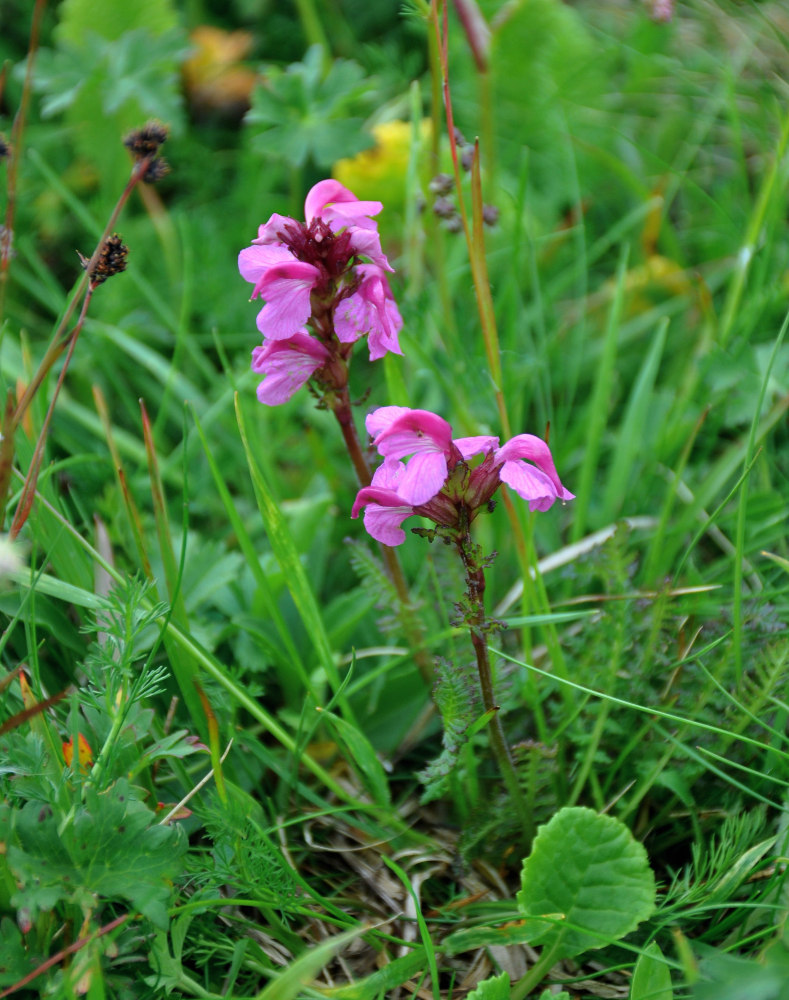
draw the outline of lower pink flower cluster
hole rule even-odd
[[[356,518],[363,508],[365,529],[377,541],[390,546],[400,545],[406,538],[401,523],[412,514],[427,517],[439,526],[464,532],[480,511],[487,506],[501,483],[505,483],[528,502],[531,511],[547,511],[556,500],[566,501],[575,498],[561,483],[547,442],[533,435],[521,433],[500,447],[498,437],[480,436],[453,439],[451,424],[430,411],[392,406],[378,408],[367,417],[366,426],[384,463],[376,470],[371,485],[360,490],[353,505],[352,517]],[[475,465],[469,464],[476,456],[484,456]]]

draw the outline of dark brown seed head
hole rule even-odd
[[[95,287],[102,283],[112,276],[125,270],[129,248],[123,244],[120,235],[116,233],[106,239],[94,264],[89,270],[90,261],[80,255],[82,266],[88,271],[92,286]]]
[[[150,163],[144,173],[142,178],[145,183],[151,184],[155,183],[168,174],[171,169],[169,163],[163,157],[157,156]]]
[[[137,160],[156,154],[161,146],[166,140],[168,136],[168,127],[157,120],[151,120],[142,127],[131,131],[124,138],[123,142]]]

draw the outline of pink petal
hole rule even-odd
[[[268,269],[276,264],[295,260],[289,248],[281,246],[265,246],[253,245],[240,251],[238,259],[239,270],[243,278],[248,281],[257,284],[263,275]],[[254,292],[253,297],[258,293]]]
[[[398,493],[412,505],[423,504],[437,494],[445,483],[447,475],[447,458],[451,450],[451,426],[439,416],[427,410],[408,410],[395,418],[377,435],[374,442],[380,454],[390,460],[403,458],[412,455],[398,488]]]
[[[369,357],[371,361],[379,360],[388,352],[399,355],[403,353],[400,347],[397,335],[403,324],[403,320],[395,303],[391,299],[384,303],[383,310],[379,310],[380,323],[369,331],[368,340]]]
[[[292,218],[273,213],[267,223],[260,225],[258,232],[258,237],[251,242],[258,245],[282,243],[279,233],[285,231],[286,227],[290,225],[298,225]]]
[[[336,231],[343,228],[352,227],[360,229],[375,229],[377,224],[369,216],[377,215],[383,208],[383,204],[378,201],[356,201],[352,203],[336,203],[326,206],[320,215],[323,219],[330,224],[332,229]]]
[[[561,484],[548,444],[534,435],[524,434],[514,437],[496,452],[495,459],[497,464],[501,462],[500,479],[515,490],[521,497],[529,502],[530,510],[547,510],[557,499],[570,500],[575,497]],[[526,464],[533,461],[534,465]]]
[[[329,353],[324,346],[305,333],[299,332],[288,340],[271,340],[253,350],[252,355],[252,370],[267,376],[258,386],[257,395],[260,402],[269,405],[278,405],[287,401],[313,375],[315,371],[329,360]]]
[[[381,202],[360,202],[355,195],[337,181],[328,179],[317,183],[309,192],[305,201],[305,218],[308,225],[315,217],[319,217],[329,224],[336,223],[331,229],[339,229],[352,224],[365,229],[374,228],[376,224],[366,217],[380,213],[383,207]]]
[[[403,520],[413,514],[413,508],[399,494],[396,489],[406,468],[399,462],[386,462],[375,471],[372,484],[358,492],[352,511],[352,517],[357,517],[362,507],[366,507],[364,518],[365,528],[372,537],[383,544],[393,546],[401,544],[405,539],[405,533],[400,527]]]
[[[390,272],[394,271],[382,251],[378,232],[374,229],[368,229],[356,228],[352,235],[351,246],[356,254],[369,257],[376,266]]]
[[[367,415],[365,422],[368,433],[372,438],[376,438],[379,434],[390,426],[396,420],[404,414],[412,412],[411,408],[398,406],[384,406],[377,409]]]
[[[351,518],[357,518],[361,508],[373,503],[390,508],[395,508],[408,506],[406,501],[392,489],[381,486],[372,485],[363,488],[358,492],[352,509]]]
[[[312,264],[292,260],[289,262],[275,265],[267,270],[260,280],[256,289],[262,297],[266,299],[266,305],[257,316],[257,327],[267,339],[278,340],[289,338],[303,326],[311,314],[310,293],[320,275],[319,270]]]
[[[374,443],[381,455],[392,458],[403,458],[410,454],[437,452],[449,456],[452,443],[452,429],[448,422],[436,414],[425,410],[413,409],[400,416],[376,437]]]
[[[369,310],[368,304],[361,295],[357,292],[340,302],[334,313],[334,319],[335,331],[341,343],[352,343],[359,339],[366,331],[365,327],[369,324],[368,316]]]
[[[385,460],[376,470],[373,475],[371,485],[377,487],[390,489],[396,492],[405,472],[405,463],[394,460]]]
[[[465,461],[478,454],[488,453],[499,447],[499,441],[498,437],[490,436],[472,436],[464,438],[454,439],[453,442],[460,452]]]
[[[335,329],[341,342],[353,342],[364,334],[368,335],[370,360],[377,360],[389,352],[402,354],[396,335],[402,327],[402,321],[384,273],[376,265],[359,265],[356,271],[363,279],[355,293],[340,303],[335,312]]]
[[[337,201],[356,201],[355,195],[337,181],[333,179],[326,179],[315,184],[309,192],[305,200],[305,218],[308,224],[317,216],[321,215],[321,211],[327,204]]]
[[[413,510],[411,506],[405,506],[394,508],[388,508],[374,504],[370,504],[365,511],[364,520],[365,529],[374,539],[387,546],[394,547],[403,543],[406,537],[405,532],[400,526],[406,518],[413,515]]]
[[[446,457],[443,452],[417,454],[407,463],[406,471],[398,487],[399,494],[412,505],[416,506],[426,503],[436,495],[445,484],[448,472]]]

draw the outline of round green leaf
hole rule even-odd
[[[551,923],[536,921],[531,943],[544,945],[556,959],[576,955],[588,949],[598,948],[627,934],[652,913],[655,899],[655,881],[643,847],[620,820],[580,807],[568,807],[559,811],[549,823],[539,828],[531,854],[523,863],[522,887],[517,896],[518,906],[526,917],[551,916]]]

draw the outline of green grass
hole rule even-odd
[[[6,566],[0,549],[0,995],[128,999],[160,996],[362,1000],[408,995],[485,1000],[540,995],[554,981],[574,1000],[593,996],[595,980],[635,1000],[781,998],[785,974],[789,559],[786,536],[789,279],[786,82],[789,28],[781,3],[686,2],[667,25],[652,23],[643,4],[479,3],[493,30],[487,74],[479,74],[453,4],[448,8],[449,87],[455,123],[468,141],[481,137],[479,174],[458,174],[473,239],[450,231],[433,215],[429,178],[453,167],[443,119],[433,141],[418,130],[442,75],[428,5],[243,3],[109,2],[97,21],[87,0],[65,0],[44,12],[26,114],[18,126],[32,8],[14,0],[0,55],[7,64],[0,128],[22,154],[1,168],[4,220],[12,213],[15,253],[2,273],[0,364],[6,532],[14,522],[39,441],[44,455],[35,501]],[[399,550],[408,603],[351,508],[358,486],[335,418],[304,389],[279,408],[259,405],[248,358],[261,337],[235,258],[273,211],[302,218],[305,192],[390,120],[404,121],[403,145],[337,170],[358,197],[383,201],[380,230],[404,324],[401,356],[371,363],[360,343],[349,376],[358,432],[373,407],[394,404],[437,411],[461,434],[547,434],[560,476],[577,500],[532,515],[515,494],[474,521],[474,540],[495,559],[485,571],[497,713],[487,711],[476,689],[469,629],[458,610],[466,582],[453,548],[410,534]],[[614,867],[606,901],[623,914],[621,931],[559,910],[579,846],[563,831],[566,858],[539,911],[517,902],[529,839],[489,738],[491,714],[498,715],[539,844],[587,808],[614,818],[633,858],[644,848],[657,885],[656,905],[645,920]],[[41,433],[63,359],[56,361],[15,429],[8,414],[32,380],[82,275],[74,249],[89,257],[129,176],[121,135],[154,115],[171,123],[168,177],[132,195],[115,227],[130,249],[127,271],[96,288],[46,434]],[[190,31],[202,24],[251,33],[236,69],[258,72],[255,121],[245,123],[216,78],[211,109],[178,82]],[[558,919],[556,934],[587,942],[541,981],[540,941]],[[61,746],[87,738],[91,760],[67,766]],[[436,664],[438,686],[425,685],[416,657]],[[496,227],[479,227],[482,202],[500,209]],[[309,43],[326,36],[332,51],[306,56]],[[48,115],[48,99],[80,89]]]

